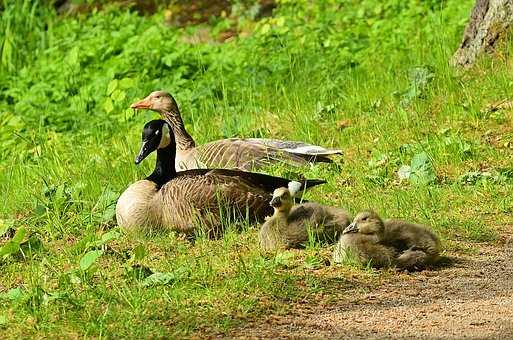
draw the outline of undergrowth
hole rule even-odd
[[[512,152],[511,109],[486,110],[488,104],[510,97],[513,79],[508,62],[485,56],[471,71],[454,70],[447,62],[457,47],[473,1],[374,1],[281,1],[270,17],[258,18],[250,10],[211,19],[209,23],[179,28],[165,23],[165,8],[148,17],[116,5],[70,16],[61,16],[43,2],[23,1],[4,2],[0,30],[1,53],[0,84],[0,192],[4,200],[0,208],[0,330],[12,338],[40,335],[48,337],[157,337],[226,332],[235,325],[271,312],[286,313],[292,302],[329,289],[335,281],[338,289],[355,288],[354,272],[367,281],[388,273],[329,266],[330,250],[310,245],[306,250],[263,255],[257,250],[257,225],[240,232],[228,231],[221,240],[198,238],[194,243],[174,234],[148,236],[123,234],[115,225],[114,208],[118,195],[131,183],[151,173],[153,157],[138,168],[133,163],[143,124],[156,115],[130,111],[129,104],[156,89],[170,90],[179,103],[186,125],[198,143],[234,136],[283,138],[342,148],[345,154],[333,165],[317,165],[300,169],[272,168],[266,171],[280,175],[304,174],[308,178],[325,178],[329,182],[308,194],[308,199],[347,208],[353,213],[370,206],[385,216],[401,217],[434,227],[450,253],[479,242],[494,242],[502,230],[511,224],[513,171],[509,162]],[[219,39],[225,32],[236,32],[227,40]]]

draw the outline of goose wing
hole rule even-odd
[[[206,172],[193,170],[179,173],[177,177],[163,186],[160,191],[163,208],[163,214],[164,224],[183,232],[189,232],[197,229],[198,225],[207,227],[208,230],[220,229],[224,219],[230,221],[248,219],[252,221],[262,221],[267,216],[272,214],[272,209],[269,204],[271,197],[270,192],[245,180],[241,177],[228,175],[211,170]]]
[[[198,224],[203,225],[209,230],[216,230],[221,226],[224,218],[228,220],[239,220],[247,218],[250,220],[263,221],[265,217],[272,214],[272,209],[269,204],[272,192],[275,188],[288,185],[289,180],[264,174],[252,173],[234,170],[218,169],[195,169],[177,173],[176,177],[164,185],[159,192],[159,199],[163,206],[163,224],[172,228],[186,233],[195,230]],[[305,189],[326,182],[322,180],[301,180],[301,188]]]
[[[231,138],[212,142],[196,147],[196,163],[205,165],[206,167],[233,168],[248,170],[270,165],[270,164],[282,162],[294,165],[302,165],[311,162],[332,162],[328,157],[320,152],[313,153],[313,145],[310,149],[310,153],[304,152],[309,148],[305,146],[302,152],[299,146],[294,153],[292,148],[280,148],[274,147],[271,142],[269,145],[261,142],[255,142],[256,139],[249,139]],[[279,145],[277,142],[273,144]]]
[[[314,156],[326,156],[338,154],[342,154],[343,153],[341,149],[337,149],[325,148],[324,147],[299,141],[287,141],[274,139],[260,138],[247,138],[246,141],[256,144],[260,144],[272,147],[280,150],[285,151],[292,153],[299,154]]]
[[[251,188],[257,188],[265,191],[270,194],[277,188],[282,187],[287,187],[291,181],[291,180],[285,178],[264,174],[231,169],[193,169],[180,172],[177,173],[177,178],[193,176],[207,176],[215,178],[217,177],[237,183],[244,183]],[[300,186],[299,190],[302,191],[315,186],[326,183],[326,181],[321,179],[299,179]]]

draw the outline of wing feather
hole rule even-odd
[[[184,160],[185,163],[190,164],[198,163],[211,168],[237,168],[243,170],[248,170],[270,165],[274,163],[286,163],[294,165],[302,165],[312,162],[332,162],[328,157],[333,154],[340,153],[340,150],[328,149],[304,143],[296,142],[286,142],[282,145],[275,140],[266,140],[269,144],[262,142],[254,142],[258,139],[249,139],[231,138],[212,142],[199,146],[194,149],[197,151],[186,156],[191,159]]]

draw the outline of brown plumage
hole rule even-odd
[[[333,261],[336,263],[352,262],[354,260],[362,264],[370,263],[374,267],[378,268],[394,266],[397,255],[397,251],[392,247],[387,245],[382,242],[385,236],[385,228],[381,220],[363,224],[362,221],[363,217],[367,221],[367,216],[364,217],[361,213],[356,216],[354,220],[344,231],[335,247],[333,254]]]
[[[388,219],[384,221],[385,233],[384,242],[391,245],[401,253],[396,260],[396,265],[401,268],[412,270],[419,270],[424,268],[437,262],[439,258],[440,248],[441,247],[439,238],[429,229],[425,226],[396,219]]]
[[[174,136],[164,120],[154,120],[145,125],[141,150],[136,159],[137,165],[154,150],[158,150],[155,171],[146,179],[132,184],[119,198],[116,209],[118,224],[125,228],[141,227],[145,229],[169,229],[191,234],[201,227],[210,233],[222,229],[222,221],[262,220],[273,211],[268,204],[273,190],[277,186],[287,185],[290,181],[286,179],[262,174],[223,169],[197,169],[176,173],[174,164],[175,150]],[[301,190],[325,182],[321,180],[305,181],[301,182]]]
[[[295,205],[293,205],[293,199],[294,193],[287,188],[282,187],[275,190],[270,204],[274,209],[274,214],[265,221],[260,230],[259,237],[261,248],[266,251],[274,250],[280,248],[298,248],[303,246],[309,240],[309,231],[315,239],[328,243],[335,243],[342,231],[350,224],[350,216],[346,210],[339,208],[331,207],[312,202]]]
[[[251,170],[274,163],[281,162],[296,165],[305,164],[309,162],[331,162],[330,155],[341,154],[341,150],[333,149],[326,149],[322,147],[301,142],[273,140],[275,139],[241,138],[233,138],[220,140],[197,146],[193,139],[186,130],[176,102],[169,93],[162,91],[155,91],[142,100],[131,105],[133,109],[147,109],[159,112],[172,128],[175,135],[177,147],[176,166],[177,171],[189,169],[206,168],[230,168],[244,170]]]
[[[372,264],[378,267],[389,265],[394,265],[400,268],[410,270],[420,270],[437,262],[440,250],[440,242],[437,236],[425,226],[395,219],[390,219],[383,221],[374,211],[365,211],[358,214],[352,223],[345,230],[337,245],[334,255],[335,262],[341,262],[348,250],[357,254],[362,262],[366,262],[370,260]]]

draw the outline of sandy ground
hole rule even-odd
[[[438,339],[513,339],[513,239],[504,236],[499,245],[477,245],[481,253],[472,255],[459,255],[451,266],[434,270],[408,274],[393,275],[390,279],[369,289],[354,287],[348,290],[344,289],[330,297],[329,303],[319,303],[315,301],[303,301],[296,304],[288,315],[282,316],[270,315],[264,319],[253,322],[233,331],[228,337],[245,338],[307,338],[376,339],[391,338],[398,339],[407,338]]]

